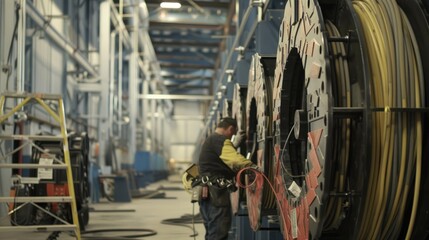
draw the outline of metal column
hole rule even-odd
[[[100,62],[99,73],[101,81],[100,84],[101,93],[100,91],[99,114],[99,137],[98,135],[99,143],[99,153],[98,162],[100,166],[105,166],[105,158],[106,142],[108,141],[109,127],[110,129],[108,118],[109,117],[108,113],[109,105],[108,107],[109,85],[109,75],[110,37],[110,3],[107,1],[105,1],[100,4],[100,33],[99,40]]]
[[[25,49],[26,27],[26,0],[20,0],[20,7],[18,23],[18,27],[17,36],[18,36],[17,43],[18,56],[17,59],[17,74],[16,89],[19,93],[20,92],[24,91],[24,87],[25,67]]]
[[[136,146],[136,120],[138,116],[137,114],[138,94],[138,88],[139,90],[138,81],[139,78],[137,61],[139,57],[138,49],[138,33],[139,27],[138,10],[134,10],[132,18],[133,19],[132,24],[132,31],[131,36],[132,50],[130,54],[129,69],[129,114],[130,119],[129,128],[129,148],[128,153],[133,163],[135,158]]]
[[[12,40],[13,29],[15,21],[13,20],[17,21],[14,16],[15,13],[9,9],[14,9],[14,1],[0,1],[0,42],[4,44],[0,44],[0,65],[1,69],[0,74],[0,92],[4,92],[7,90],[13,90],[12,83],[13,85],[13,81],[8,79],[13,79],[13,75],[8,76],[10,70],[13,74],[12,68],[13,68],[12,61],[8,61],[8,57],[9,51],[13,50],[10,44]],[[0,171],[0,195],[4,196],[10,193],[10,177],[11,169],[6,169],[2,168]],[[11,145],[13,144],[4,142],[5,143],[0,144],[0,151],[5,152],[10,151]],[[8,210],[5,205],[1,204],[0,211],[0,216],[4,216],[7,215]],[[7,134],[12,132],[12,127],[6,125],[4,130],[2,130],[2,134]],[[10,161],[10,157],[1,161],[1,163],[6,163]]]

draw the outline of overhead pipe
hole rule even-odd
[[[116,44],[116,38],[118,38],[118,42],[121,43],[122,41],[122,33],[115,29],[110,34],[110,62],[110,69],[109,92],[109,125],[113,127],[113,123],[117,124],[117,136],[122,137],[122,129],[121,125],[123,120],[123,111],[124,107],[122,101],[122,92],[123,58],[123,45],[121,44]],[[115,78],[115,55],[116,45],[118,45],[118,55],[117,78]],[[113,128],[111,128],[110,133],[113,137]],[[117,86],[115,89],[115,79],[117,79]],[[115,114],[114,116],[115,108],[117,115],[114,121]],[[117,99],[116,101],[114,100],[115,94],[115,90]]]
[[[145,56],[149,58],[147,62],[152,66],[152,71],[159,79],[161,78],[160,74],[161,70],[159,63],[156,58],[155,50],[154,49],[147,31],[139,31],[138,40],[140,45],[145,47],[143,48],[150,52]],[[132,49],[131,39],[129,34],[124,24],[120,19],[119,14],[115,6],[114,2],[111,0],[110,1],[112,16],[112,20],[115,27],[119,28],[123,35],[125,45],[128,49]],[[137,6],[142,11],[138,11],[139,15],[139,19],[142,20],[143,29],[148,29],[149,25],[149,14],[146,6],[140,7],[139,2],[136,3],[132,0],[125,0],[127,6]],[[167,110],[166,113],[171,113],[173,108],[172,102],[169,100],[164,100],[165,105]],[[146,72],[145,64],[139,57],[138,61],[138,65],[142,72]],[[162,84],[158,84],[158,86],[163,93],[168,94],[166,87]],[[157,88],[153,84],[149,84],[149,87],[152,92],[156,92]]]
[[[137,98],[148,93],[149,88],[153,93],[157,93],[159,88],[163,93],[167,93],[165,86],[156,87],[157,81],[150,81],[152,73],[159,77],[160,71],[159,64],[156,58],[155,52],[148,34],[149,22],[149,16],[147,8],[144,4],[144,2],[136,1],[124,0],[124,3],[128,6],[133,6],[127,9],[134,17],[132,21],[134,27],[138,27],[138,29],[133,29],[136,36],[133,37],[134,44],[131,44],[133,52],[138,52],[140,48],[143,50],[143,60],[140,56],[136,56],[137,64],[147,80],[143,81],[144,86],[143,93],[135,96]],[[153,119],[157,104],[164,102],[163,109],[167,115],[171,115],[173,108],[171,100],[167,100],[154,100],[150,101],[144,100],[142,106],[146,109],[141,110],[143,122],[147,122],[147,117],[152,116],[150,120],[152,141],[151,144],[150,149],[156,151],[156,146],[157,132],[157,127],[154,117]],[[116,7],[112,4],[112,9],[114,17],[117,11]],[[123,32],[127,32],[125,28]],[[147,134],[147,130],[143,132]],[[142,14],[143,11],[147,14]],[[132,137],[131,139],[136,139]],[[146,146],[145,142],[144,146]]]
[[[128,50],[132,49],[131,38],[129,34],[123,21],[120,21],[119,13],[116,8],[114,3],[113,0],[111,0],[109,1],[111,8],[112,17],[111,19],[113,24],[116,29],[122,33],[123,39],[124,40],[123,42]]]
[[[158,80],[162,79],[161,72],[160,62],[156,58],[156,54],[149,35],[147,31],[140,31],[139,34],[139,42],[143,45],[145,45],[148,52],[149,62],[152,68],[152,71],[156,76],[157,81],[155,86],[150,85],[152,88],[152,92],[157,89],[157,86],[161,91],[164,95],[169,93],[165,85]],[[142,21],[143,26],[144,30],[149,28],[149,13],[147,9],[146,5],[143,6],[139,12],[139,17]],[[170,100],[164,99],[166,105],[166,109],[165,114],[170,115],[173,109],[173,105]]]
[[[140,31],[139,34],[139,41],[142,45],[146,46],[146,50],[148,51],[147,57],[149,57],[149,62],[151,65],[153,73],[156,75],[156,79],[158,80],[162,79],[161,73],[161,69],[159,61],[156,58],[156,54],[149,35],[147,31]],[[144,6],[140,7],[141,11],[139,11],[139,17],[142,21],[143,29],[148,29],[149,27],[149,13],[147,7],[143,1]],[[168,94],[168,91],[164,84],[157,80],[157,84],[163,94]],[[166,105],[167,109],[166,113],[171,113],[173,109],[172,102],[170,101],[165,100]]]
[[[49,20],[45,19],[45,18],[38,10],[33,4],[30,0],[26,0],[26,12],[31,19],[38,25],[43,29],[50,39],[67,53],[91,75],[98,78],[98,73],[89,62],[77,48],[70,42],[59,33],[56,29],[52,27]]]
[[[120,13],[117,8],[115,4],[112,0],[109,0],[110,11],[111,15],[111,20],[113,24],[115,29],[119,32],[120,40],[119,46],[123,46],[121,45],[124,44],[125,48],[130,52],[138,51],[139,45],[138,38],[137,34],[137,39],[133,38],[128,31],[125,25],[121,16],[120,12],[123,13],[123,8],[124,4],[121,0],[119,6]],[[147,72],[144,64],[142,60],[139,56],[135,56],[136,64],[142,72]],[[139,110],[139,112],[142,112],[143,116],[139,116],[137,117],[142,117],[142,121],[146,123],[146,116],[144,111]],[[134,9],[137,5],[133,5],[128,2],[124,5],[129,6],[131,6],[132,11],[129,12],[133,13]],[[130,145],[134,147],[130,151],[135,153],[135,142],[133,144],[131,141]],[[143,91],[147,91],[146,85],[146,81],[143,81]],[[145,133],[147,135],[146,131],[143,131],[143,139],[146,139]],[[130,113],[130,118],[137,118],[136,114],[132,117]],[[136,141],[134,137],[130,137],[132,141]],[[146,148],[146,144],[143,144],[143,148]],[[121,65],[119,70],[122,71],[122,65]],[[133,75],[137,75],[139,73],[133,73]],[[120,108],[122,108],[122,104],[120,103]],[[133,44],[133,40],[137,41]],[[118,93],[121,94],[122,90]],[[137,76],[133,77],[137,79]],[[122,103],[122,99],[119,100]],[[130,126],[131,129],[134,126]],[[120,80],[122,81],[122,77]],[[142,104],[146,104],[145,102]],[[121,112],[122,110],[118,111]]]

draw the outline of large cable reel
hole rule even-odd
[[[262,58],[257,54],[253,54],[249,72],[249,77],[246,106],[247,120],[247,148],[250,155],[249,159],[256,164],[260,169],[268,178],[272,183],[274,176],[274,171],[271,159],[273,154],[272,135],[271,137],[272,129],[272,83],[275,64],[275,60],[271,58]],[[250,225],[254,231],[258,230],[260,226],[262,216],[268,215],[272,215],[275,208],[275,197],[267,182],[261,182],[255,181],[253,185],[249,186],[246,190],[246,195]]]
[[[429,72],[427,54],[421,54],[422,59],[419,65],[418,48],[427,53],[422,44],[427,38],[427,20],[420,14],[419,3],[402,3],[405,14],[395,5],[396,1],[288,1],[280,33],[273,95],[274,101],[273,119],[276,169],[275,185],[279,201],[278,206],[284,238],[312,239],[337,237],[351,239],[387,239],[395,239],[399,236],[426,236],[428,214],[414,209],[427,208],[416,200],[427,199],[427,194],[417,194],[428,188],[427,181],[420,183],[421,151],[417,144],[428,142],[427,137],[419,138],[420,113],[427,113],[427,108],[420,104],[417,93],[427,93],[428,77],[419,83],[416,74],[411,73],[421,65],[425,65],[422,72]],[[374,33],[374,22],[383,18],[393,22],[403,21],[408,30],[413,27],[416,37],[404,31],[405,35],[413,41],[407,45],[406,60],[415,61],[403,70],[412,81],[404,82],[405,77],[397,77],[398,81],[392,83],[397,95],[408,97],[383,103],[377,95],[387,94],[390,88],[380,90],[374,71],[384,66],[375,62],[377,50],[366,46],[371,38],[364,35]],[[372,11],[364,10],[357,14],[354,2],[362,2],[388,10],[374,16],[371,27],[366,26],[370,17],[362,16]],[[380,135],[395,128],[390,135],[384,135],[392,145],[380,142]],[[400,28],[386,28],[387,34],[381,34],[385,40]],[[384,127],[377,125],[381,118],[402,127],[388,125]],[[401,56],[401,44],[395,43],[392,48],[397,56]],[[401,73],[400,64],[389,62],[397,74]],[[383,186],[384,172],[387,186],[381,190],[375,186]],[[398,197],[398,193],[405,190],[407,196]],[[414,193],[401,187],[413,187]],[[383,163],[377,163],[382,159],[388,159]],[[397,57],[394,62],[405,58]],[[413,232],[413,225],[419,226]],[[413,178],[419,186],[414,186]],[[417,167],[412,165],[415,160]],[[396,42],[398,37],[392,37]],[[377,179],[377,185],[372,179]]]

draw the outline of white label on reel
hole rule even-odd
[[[295,197],[299,197],[301,192],[301,189],[295,181],[294,180],[288,189]]]
[[[290,211],[290,217],[292,234],[292,238],[294,239],[298,237],[298,230],[297,223],[296,208],[295,208]]]

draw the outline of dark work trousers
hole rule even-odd
[[[200,208],[200,212],[204,221],[204,225],[206,230],[205,240],[228,240],[228,231],[230,230],[232,218],[232,214],[231,205],[227,206],[217,207],[212,204],[210,199],[206,200],[199,200]]]

